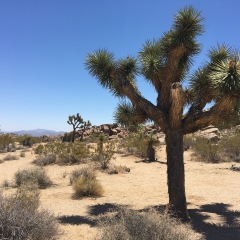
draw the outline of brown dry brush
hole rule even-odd
[[[15,195],[5,196],[0,191],[0,239],[11,239],[20,240],[24,239],[41,240],[47,240],[56,239],[60,232],[59,230],[57,221],[54,215],[50,212],[48,210],[38,209],[39,198],[39,194],[35,194],[25,189],[19,189]]]
[[[205,239],[201,235],[194,232],[189,224],[183,224],[177,219],[171,217],[165,212],[158,213],[156,210],[152,209],[146,212],[140,212],[123,208],[117,210],[117,214],[113,213],[103,217],[100,221],[101,231],[98,237],[102,240],[110,240],[114,239],[123,240],[160,240],[171,240],[175,239],[182,240],[196,240]]]

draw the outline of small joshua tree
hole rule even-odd
[[[89,120],[86,123],[83,119],[79,114],[78,112],[77,115],[72,115],[68,117],[68,119],[67,123],[73,126],[72,138],[72,142],[74,142],[75,138],[76,130],[79,129],[86,129],[86,127],[91,126],[91,124]],[[81,136],[81,140],[83,137],[83,133]]]

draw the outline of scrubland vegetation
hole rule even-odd
[[[58,224],[56,218],[52,213],[47,210],[39,209],[39,194],[38,190],[29,188],[25,186],[21,186],[16,193],[9,196],[4,196],[0,191],[0,239],[22,239],[45,240],[56,239],[60,232],[58,228]]]
[[[202,238],[192,230],[190,225],[183,224],[178,220],[172,217],[165,212],[158,212],[153,209],[151,209],[145,212],[142,212],[131,210],[124,208],[120,208],[117,212],[113,214],[102,219],[101,225],[102,227],[101,236],[101,240],[111,240],[115,239],[122,240],[128,239],[135,240],[145,240],[149,239],[154,240],[171,240],[175,239],[182,240],[196,240]]]
[[[212,143],[208,141],[208,139],[202,137],[190,136],[185,136],[184,139],[184,145],[185,149],[187,149],[191,148],[194,152],[194,158],[196,161],[200,161],[208,163],[230,162],[232,161],[235,162],[239,162],[240,160],[240,134],[238,133],[237,133],[231,136],[223,137],[222,137],[219,142],[215,143]]]
[[[55,239],[61,232],[58,226],[57,219],[49,210],[39,209],[40,202],[39,197],[43,189],[51,188],[54,183],[44,168],[56,164],[63,167],[65,166],[76,165],[76,168],[68,174],[69,184],[73,190],[72,198],[80,201],[84,198],[94,198],[104,196],[106,192],[101,182],[97,177],[99,169],[107,175],[108,169],[112,169],[115,154],[117,153],[123,156],[132,154],[140,159],[144,159],[148,160],[148,152],[149,140],[154,139],[152,146],[156,151],[160,150],[162,146],[158,143],[154,135],[149,136],[140,131],[130,132],[126,139],[120,139],[117,141],[108,141],[105,135],[101,134],[97,137],[92,138],[91,143],[88,141],[70,143],[64,142],[38,143],[31,146],[36,157],[32,164],[38,167],[30,167],[16,171],[12,180],[6,180],[1,183],[1,186],[6,189],[16,188],[16,192],[5,197],[1,192],[0,197],[1,205],[0,203],[1,212],[0,223],[3,227],[0,230],[0,238],[11,239],[12,235],[19,236],[25,236],[30,239]],[[134,210],[124,207],[115,210],[100,218],[97,223],[99,227],[98,239],[106,240],[115,239],[183,239],[205,239],[200,235],[193,231],[190,225],[181,223],[181,221],[165,212],[152,209],[147,211],[140,211]],[[209,142],[206,138],[198,137],[195,135],[188,135],[184,137],[184,148],[189,151],[193,152],[192,161],[199,161],[207,163],[238,162],[240,154],[240,134],[236,131],[230,136],[222,136],[218,142],[214,143]],[[15,142],[12,142],[17,146],[19,152],[8,154],[3,157],[1,161],[14,161],[17,157],[20,162],[26,151]],[[118,173],[126,173],[126,167],[122,166],[114,166]],[[10,223],[13,228],[8,228]],[[28,223],[34,220],[34,224]],[[41,237],[37,238],[40,233]]]

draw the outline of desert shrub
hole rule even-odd
[[[66,144],[65,143],[66,149],[62,153],[58,155],[58,161],[57,161],[59,165],[67,165],[83,163],[90,157],[90,153],[89,146],[86,144],[81,142],[77,142],[71,143],[73,142]]]
[[[7,180],[6,179],[2,181],[4,182],[1,183],[1,187],[6,188],[11,187],[11,183]]]
[[[78,142],[70,143],[65,143],[55,142],[53,143],[44,145],[40,145],[35,148],[35,154],[39,155],[39,157],[35,160],[34,161],[35,164],[40,165],[42,164],[44,166],[48,164],[52,164],[55,160],[59,165],[65,165],[78,164],[85,161],[90,155],[89,147],[86,144]]]
[[[12,144],[14,144],[14,140],[10,134],[3,134],[1,135],[0,136],[0,149],[3,150],[11,143]]]
[[[22,136],[18,136],[16,139],[16,141],[17,141],[24,146],[31,147],[32,147],[33,144],[42,142],[42,140],[40,138],[31,136],[26,134]]]
[[[3,158],[4,161],[15,160],[19,160],[19,158],[18,157],[14,155],[9,154],[7,155]]]
[[[46,210],[38,210],[39,202],[39,193],[36,191],[29,190],[23,187],[18,189],[16,194],[6,197],[5,198],[0,191],[0,239],[20,239],[45,240],[56,239],[56,236],[58,236],[58,227],[56,219],[53,214]]]
[[[193,149],[196,154],[198,158],[196,159],[199,161],[211,163],[218,163],[222,161],[223,161],[222,154],[221,156],[222,150],[222,148],[218,145],[209,143],[207,139],[202,137],[196,137],[196,142]]]
[[[20,157],[25,157],[25,152],[21,151],[23,152],[20,152]]]
[[[93,143],[97,143],[99,140],[99,135],[101,134],[97,133],[92,133],[87,140],[89,142]]]
[[[16,185],[19,186],[23,185],[27,185],[30,183],[36,184],[40,189],[44,189],[52,185],[52,183],[46,172],[43,168],[33,167],[35,168],[19,170],[14,175]]]
[[[122,142],[119,147],[122,147],[126,149],[128,153],[142,158],[148,158],[150,162],[155,160],[155,148],[159,148],[160,147],[160,143],[157,139],[155,135],[151,133],[149,134],[145,132],[144,131],[144,127],[140,125],[138,125],[135,132],[131,132]]]
[[[103,192],[103,188],[100,182],[96,179],[94,178],[93,180],[91,177],[81,176],[74,181],[72,185],[75,192],[74,197],[76,198],[80,198],[85,196],[90,197],[98,197],[102,196]]]
[[[141,213],[133,210],[128,210],[123,208],[119,209],[117,215],[113,214],[102,219],[101,226],[101,240],[110,240],[114,239],[123,240],[129,239],[134,240],[171,240],[175,239],[182,240],[188,240],[201,239],[199,234],[195,233],[191,228],[190,225],[182,224],[178,219],[172,218],[166,213],[159,213],[152,209],[150,211]]]
[[[29,148],[25,146],[20,145],[16,147],[16,150],[27,151],[29,150]]]
[[[71,132],[67,133],[69,132],[65,132],[63,137],[62,142],[71,142],[72,140],[72,134],[74,133]]]
[[[196,138],[195,138],[191,135],[184,135],[183,140],[183,144],[184,150],[187,150],[194,147],[196,143]]]
[[[34,159],[32,163],[38,166],[44,166],[56,163],[56,156],[54,155],[48,155],[44,156],[40,156],[35,159]]]
[[[122,143],[122,147],[126,149],[128,153],[129,153],[138,157],[142,157],[143,158],[147,157],[147,141],[143,136],[138,134],[134,132],[129,134],[128,135],[124,140]]]
[[[92,155],[92,160],[98,163],[101,169],[106,170],[104,169],[108,169],[109,165],[110,162],[114,155],[116,146],[114,142],[107,141],[107,142],[103,144],[103,140],[102,142],[101,137],[100,135],[100,139],[95,150],[95,151]]]
[[[85,177],[89,179],[96,179],[96,175],[93,169],[89,167],[84,167],[82,168],[73,170],[71,173],[70,178],[70,183],[72,186],[73,182],[74,182],[80,177]]]
[[[236,136],[226,137],[222,138],[220,144],[223,149],[224,149],[224,155],[234,161],[240,161],[240,135],[234,135]]]
[[[44,149],[44,145],[40,144],[34,149],[34,153],[37,154],[39,154],[40,155],[44,153],[43,151]]]

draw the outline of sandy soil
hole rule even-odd
[[[60,239],[63,240],[93,239],[99,231],[97,224],[97,219],[99,215],[105,213],[115,206],[121,205],[136,209],[145,209],[151,207],[156,207],[165,206],[168,202],[166,167],[166,160],[165,147],[157,152],[158,161],[153,163],[140,162],[138,158],[131,156],[124,157],[123,155],[116,154],[116,160],[111,161],[117,165],[125,165],[131,169],[131,173],[112,175],[100,172],[97,175],[105,190],[104,196],[100,198],[87,198],[79,200],[72,199],[73,190],[69,183],[69,176],[71,171],[82,166],[60,166],[54,165],[45,167],[54,184],[51,188],[45,190],[41,190],[41,204],[43,208],[47,208],[56,214],[59,220],[60,226],[64,233]],[[191,160],[191,150],[184,153],[185,161],[186,191],[189,213],[192,219],[191,223],[195,231],[203,234],[208,239],[226,240],[231,239],[240,239],[240,172],[235,172],[230,170],[231,163],[212,164],[208,164],[197,162]],[[18,160],[6,161],[0,165],[0,184],[4,179],[12,180],[15,172],[19,169],[27,168],[32,166],[31,161],[35,158],[34,154],[30,150],[25,157]],[[11,193],[15,189],[4,189],[4,193]],[[0,153],[0,160],[7,154]],[[18,151],[12,154],[19,156],[20,152]]]

